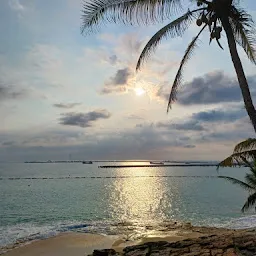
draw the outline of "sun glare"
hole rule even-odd
[[[145,92],[145,90],[143,88],[139,87],[134,89],[136,95],[139,96],[143,95]]]

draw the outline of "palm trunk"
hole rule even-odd
[[[248,84],[243,68],[240,58],[237,51],[236,43],[230,23],[227,16],[225,14],[225,16],[221,18],[222,22],[222,24],[226,33],[230,52],[231,56],[237,76],[242,94],[245,106],[246,109],[254,128],[254,129],[256,133],[256,111],[252,101],[250,92]]]

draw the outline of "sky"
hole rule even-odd
[[[164,40],[143,66],[139,73],[135,71],[136,63],[142,49],[150,38],[163,24],[140,27],[125,26],[120,24],[106,24],[96,33],[85,36],[80,34],[82,1],[78,0],[0,0],[0,30],[1,34],[0,47],[0,161],[64,160],[109,159],[204,160],[222,160],[230,154],[235,144],[254,135],[253,128],[246,113],[224,35],[221,41],[224,47],[224,52],[213,42],[210,47],[208,33],[202,35],[200,45],[195,51],[184,72],[183,85],[171,110],[166,114],[168,94],[186,48],[199,29],[194,23],[182,37]],[[248,80],[254,101],[256,100],[256,69],[247,59],[245,54],[239,47],[239,52]],[[256,20],[256,0],[246,0],[240,2]]]

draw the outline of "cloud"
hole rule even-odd
[[[184,89],[178,96],[178,102],[184,105],[199,104],[211,104],[225,102],[238,102],[242,101],[242,97],[238,83],[236,78],[231,78],[227,76],[221,71],[217,71],[215,72],[206,74],[202,77],[198,77],[194,79],[190,82],[185,84]],[[256,85],[256,75],[248,78],[249,85],[253,88],[253,85]]]
[[[69,154],[73,155],[75,159],[83,159],[85,155],[89,158],[94,159],[127,159],[160,158],[164,157],[159,153],[167,152],[173,147],[183,148],[189,143],[179,140],[178,136],[169,135],[167,138],[164,133],[152,127],[145,127],[142,129],[133,129],[125,130],[119,133],[115,131],[107,133],[85,134],[57,134],[53,134],[51,130],[49,134],[43,134],[25,139],[21,139],[22,143],[16,143],[15,147],[0,147],[0,160],[3,159],[9,159],[12,155],[12,159],[23,159],[23,161],[33,159],[41,160],[54,159],[66,159]],[[76,140],[76,144],[70,144],[75,140]],[[1,154],[3,151],[6,154]]]
[[[127,119],[136,120],[144,120],[144,118],[140,116],[133,114],[132,114],[128,116]]]
[[[8,1],[10,8],[16,11],[23,11],[25,9],[23,5],[21,4],[19,0],[8,0]]]
[[[27,96],[28,92],[24,89],[18,89],[13,86],[9,86],[1,85],[0,83],[0,102],[3,101],[8,100],[12,100],[21,99]]]
[[[191,149],[197,147],[194,145],[185,145],[184,148],[186,148]]]
[[[13,141],[6,141],[2,143],[2,146],[11,146],[15,145],[15,142]]]
[[[159,122],[156,126],[160,128],[173,129],[187,131],[200,131],[204,130],[204,127],[196,120],[187,120],[189,121],[175,123]]]
[[[243,100],[239,85],[236,77],[232,78],[226,75],[221,71],[217,71],[208,73],[203,76],[194,78],[191,82],[185,83],[183,88],[177,95],[177,103],[184,105],[205,104],[203,105],[222,103],[235,102],[239,102]],[[167,101],[169,98],[169,91],[167,91],[166,86],[163,86],[157,91],[156,96],[161,98]],[[248,76],[248,82],[252,95],[252,96],[256,96],[256,91],[254,88],[256,84],[256,76]]]
[[[239,108],[233,109],[227,108],[226,110],[224,109],[215,109],[206,111],[202,111],[197,113],[192,114],[189,118],[188,116],[184,122],[183,118],[182,120],[178,119],[176,121],[170,122],[160,122],[156,123],[156,127],[163,129],[171,130],[176,129],[174,130],[187,131],[206,131],[210,130],[206,127],[207,124],[212,126],[216,124],[218,125],[222,123],[232,123],[236,121],[241,120],[245,117],[246,117],[246,112],[243,108]],[[137,127],[142,127],[139,125],[137,125]]]
[[[226,110],[216,109],[207,111],[203,111],[198,113],[193,114],[192,118],[198,121],[209,122],[232,122],[240,119],[246,116],[246,114],[245,110],[241,108],[242,109],[230,110]]]
[[[81,105],[81,103],[59,103],[57,104],[53,104],[54,107],[59,108],[66,109],[70,109],[75,107]]]
[[[81,132],[56,132],[50,131],[24,140],[24,136],[20,136],[20,140],[24,143],[16,143],[12,146],[0,146],[0,160],[20,160],[46,160],[50,159],[67,160],[69,155],[72,154],[72,159],[81,160],[85,157],[91,159],[100,159],[104,160],[111,159],[151,159],[190,160],[213,160],[217,159],[221,160],[224,156],[229,154],[235,143],[243,139],[253,136],[254,132],[249,132],[248,127],[243,126],[241,121],[240,126],[236,125],[231,128],[223,130],[207,131],[201,131],[190,133],[177,130],[159,129],[157,126],[145,125],[139,129],[130,129],[119,132],[115,130],[107,133],[103,132],[89,134]],[[3,141],[7,142],[6,135]]]
[[[74,112],[66,113],[62,114],[62,116],[59,123],[63,125],[72,126],[76,126],[84,128],[91,127],[95,121],[99,120],[100,119],[107,119],[111,117],[111,115],[107,110],[103,109],[99,110],[96,110],[91,112],[85,113],[78,113]]]
[[[18,136],[14,134],[0,134],[0,141],[2,141],[2,148],[0,145],[0,159],[44,160],[51,159],[67,159],[68,154],[72,154],[72,159],[83,159],[85,154],[87,158],[96,159],[157,159],[190,160],[194,159],[203,160],[222,159],[224,156],[229,154],[233,146],[238,142],[249,137],[252,137],[254,133],[250,123],[246,121],[246,117],[238,119],[234,113],[244,110],[230,109],[222,110],[226,115],[227,120],[219,113],[221,109],[210,110],[192,114],[186,119],[179,119],[172,122],[145,123],[138,128],[123,129],[119,131],[115,128],[110,131],[96,131],[90,130],[90,132],[79,130],[67,131],[68,127],[61,127],[60,131],[53,131],[43,132],[39,134],[31,135],[31,132],[25,136],[22,134]],[[102,118],[109,118],[110,114],[105,110],[99,110],[86,113],[69,113],[62,116],[61,124],[83,127],[90,127],[98,120]],[[232,119],[227,115],[231,112]],[[185,149],[187,154],[183,154]]]
[[[109,62],[111,65],[115,65],[116,64],[118,60],[117,55],[113,54],[115,55],[111,55],[109,58]]]
[[[127,92],[126,91],[127,88],[126,88],[130,78],[132,77],[132,73],[128,67],[125,68],[117,70],[116,74],[112,77],[108,80],[110,81],[105,82],[104,87],[101,91],[102,94],[119,93]]]

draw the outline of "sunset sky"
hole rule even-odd
[[[214,42],[209,47],[209,35],[207,31],[201,38],[201,44],[188,64],[184,76],[184,84],[171,111],[166,113],[167,99],[173,80],[186,47],[198,30],[197,25],[192,25],[183,38],[165,40],[138,73],[135,72],[136,61],[147,40],[163,25],[144,27],[135,27],[109,24],[101,28],[99,32],[85,37],[80,34],[82,0],[0,0],[0,114],[1,118],[0,133],[0,161],[52,160],[80,159],[141,159],[198,160],[220,160],[230,154],[235,144],[242,140],[255,135],[243,105],[240,91],[224,36],[222,40],[225,51],[221,50]],[[239,49],[252,94],[256,97],[256,68],[247,60],[244,52]],[[240,4],[247,9],[256,21],[256,5],[255,0],[244,1]]]

